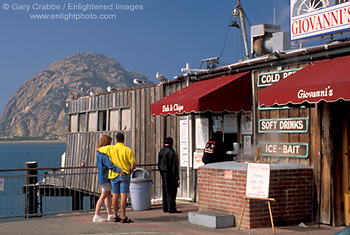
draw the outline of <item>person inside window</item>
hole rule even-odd
[[[207,142],[202,160],[203,164],[208,164],[217,162],[221,162],[225,161],[226,153],[225,144],[224,146],[223,139],[223,133],[220,131],[216,131],[218,132],[215,132],[212,139]]]

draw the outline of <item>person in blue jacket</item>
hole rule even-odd
[[[93,222],[104,222],[107,220],[100,216],[100,211],[104,202],[106,207],[108,215],[107,221],[114,221],[114,215],[111,208],[111,186],[110,181],[108,178],[109,170],[120,173],[121,176],[125,173],[121,169],[114,165],[110,160],[108,155],[97,152],[96,158],[96,162],[98,170],[98,181],[100,186],[102,186],[102,192],[96,205],[95,214],[93,218]],[[111,145],[112,141],[112,137],[108,135],[103,135],[100,140],[98,147],[102,147],[104,146]]]

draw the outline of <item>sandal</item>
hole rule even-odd
[[[125,219],[121,219],[121,223],[133,223],[133,220],[127,217],[123,218]]]
[[[118,216],[116,217],[114,217],[113,221],[116,222],[121,222],[121,218]]]

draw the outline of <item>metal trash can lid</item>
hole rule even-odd
[[[137,168],[132,172],[131,177],[131,182],[149,181],[151,180],[149,176],[149,175],[148,171],[142,168]]]

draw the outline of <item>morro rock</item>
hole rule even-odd
[[[12,137],[16,136],[25,137],[54,137],[65,136],[68,126],[68,118],[66,112],[65,101],[71,93],[75,96],[87,96],[92,92],[96,94],[106,92],[106,88],[110,86],[116,89],[124,89],[136,86],[133,82],[134,78],[146,81],[144,85],[153,84],[151,79],[139,73],[128,70],[120,64],[113,58],[104,55],[93,53],[78,53],[63,60],[52,63],[48,68],[43,70],[25,82],[7,103],[6,107],[0,120],[0,137]]]

